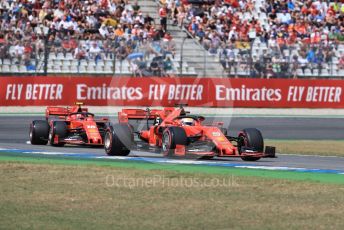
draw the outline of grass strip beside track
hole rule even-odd
[[[253,176],[237,176],[235,172],[243,171],[222,169],[219,173],[205,173],[198,167],[179,167],[177,172],[173,166],[163,165],[172,170],[160,170],[149,164],[142,164],[142,169],[136,164],[98,162],[80,161],[82,165],[76,165],[76,161],[71,160],[39,159],[21,158],[17,161],[6,156],[0,162],[0,229],[123,229],[287,229],[344,229],[344,186],[336,184],[312,183],[304,181],[264,178]]]
[[[269,139],[264,140],[265,145],[270,145],[276,147],[278,153],[287,154],[310,155],[333,156],[339,156],[344,157],[344,140],[287,140]]]
[[[258,177],[278,179],[286,179],[290,180],[314,182],[338,184],[344,184],[344,175],[321,173],[311,173],[303,172],[305,173],[278,170],[250,169],[242,169],[225,167],[213,166],[189,165],[165,164],[157,164],[146,162],[131,162],[124,160],[114,160],[98,159],[96,160],[63,158],[54,156],[37,156],[33,157],[27,156],[23,156],[19,154],[7,153],[2,152],[0,155],[0,161],[5,162],[17,162],[53,164],[72,165],[83,165],[113,167],[129,168],[151,170],[166,170],[187,173],[202,173],[215,174],[230,175],[243,176]]]

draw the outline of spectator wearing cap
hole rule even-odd
[[[135,18],[134,23],[139,24],[143,26],[145,23],[143,15],[141,11],[140,10]]]
[[[131,35],[134,37],[138,39],[139,36],[141,31],[140,28],[141,27],[137,24],[135,24],[131,31]]]
[[[89,55],[90,59],[94,59],[94,60],[97,66],[99,60],[101,60],[101,54],[102,50],[101,49],[96,41],[94,41],[90,47],[89,51]]]
[[[228,35],[229,38],[232,43],[234,43],[238,38],[238,34],[236,30],[236,29],[235,25],[234,27],[232,27]]]
[[[124,26],[132,23],[133,21],[132,16],[130,12],[131,11],[125,10],[122,13],[122,14],[120,18],[120,24]]]
[[[123,37],[124,35],[124,31],[121,25],[119,24],[114,32],[114,35],[117,37]]]

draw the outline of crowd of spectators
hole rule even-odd
[[[176,1],[171,0],[170,7],[175,6],[177,12],[173,11],[174,19],[179,26],[183,26],[183,21],[187,21],[186,29],[208,50],[210,54],[219,55],[220,61],[224,68],[233,69],[233,60],[242,65],[244,69],[250,64],[251,74],[258,76],[284,76],[284,70],[288,69],[290,75],[297,77],[297,69],[301,69],[303,73],[307,69],[318,74],[333,64],[333,59],[337,54],[338,45],[344,41],[344,2],[340,0],[327,1],[321,0],[314,1],[276,0],[261,1],[257,0],[215,0],[208,4],[204,1]],[[262,59],[261,48],[257,54],[251,45],[258,40],[267,51],[265,55],[271,57]],[[240,52],[233,52],[236,48]],[[193,2],[197,4],[187,4]],[[338,62],[338,67],[342,66]]]
[[[344,4],[342,0],[327,1],[323,0],[312,1],[278,0],[160,0],[161,6],[158,11],[159,22],[155,21],[151,15],[142,13],[139,1],[119,0],[10,0],[0,0],[0,59],[9,59],[15,63],[23,63],[29,68],[38,68],[33,61],[44,56],[44,52],[55,53],[72,54],[75,59],[80,60],[84,59],[93,60],[96,64],[104,59],[115,59],[128,62],[134,74],[140,76],[153,72],[162,75],[174,68],[172,61],[176,53],[176,44],[167,30],[167,19],[171,19],[174,25],[185,28],[213,55],[218,57],[223,67],[235,75],[238,69],[244,70],[256,77],[298,77],[300,70],[303,74],[309,71],[318,75],[335,66],[339,69],[344,69],[343,53],[338,53],[338,47],[344,40]],[[252,45],[259,40],[257,51]]]
[[[292,60],[292,68],[293,76],[297,77],[297,69],[301,68],[303,75],[306,69],[310,70],[311,74],[321,75],[323,70],[328,70],[333,67],[334,62],[334,58],[338,58],[337,50],[340,43],[344,41],[343,37],[344,31],[344,3],[339,1],[325,1],[321,0],[315,1],[304,1],[302,2],[289,0],[287,1],[268,1],[260,9],[268,15],[267,19],[270,26],[270,39],[264,38],[263,41],[268,43],[268,48],[272,47],[269,42],[273,40],[283,55],[285,49],[296,48],[298,52],[295,52],[290,56]]]
[[[74,58],[80,60],[84,59],[93,60],[97,63],[106,58],[128,61],[132,67],[139,61],[148,65],[155,56],[169,64],[175,55],[175,46],[172,36],[148,14],[143,14],[138,1],[120,0],[34,0],[0,0],[0,58],[13,60],[14,64],[24,64],[28,67],[36,65],[34,60],[44,57],[44,52],[55,53],[72,54]],[[128,56],[134,53],[139,55],[133,55],[129,60]]]

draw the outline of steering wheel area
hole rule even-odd
[[[81,119],[82,118],[94,117],[95,115],[93,113],[87,112],[74,112],[69,114],[70,116],[75,115],[81,115]]]
[[[179,116],[173,119],[174,120],[180,120],[184,118],[190,118],[196,121],[201,121],[201,122],[205,120],[205,117],[198,115],[181,115],[183,116]]]

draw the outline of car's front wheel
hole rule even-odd
[[[133,133],[131,128],[126,124],[115,124],[114,126],[110,126],[107,130],[105,134],[104,141],[104,148],[107,155],[112,156],[127,156],[130,152],[130,150],[133,144]]]
[[[162,140],[162,151],[164,156],[169,157],[173,157],[177,155],[175,153],[176,145],[182,145],[186,146],[187,144],[187,137],[184,129],[180,127],[169,127],[164,130]]]
[[[264,151],[264,144],[263,137],[261,133],[258,129],[253,128],[243,129],[242,131],[239,135],[239,144],[238,142],[239,151],[241,154],[241,149],[242,147],[246,148],[251,149],[260,153]],[[260,159],[260,157],[250,156],[241,156],[242,160],[247,161],[256,161]]]
[[[30,130],[29,135],[30,139],[30,143],[34,145],[45,145],[48,143],[49,129],[49,124],[47,121],[43,120],[34,120],[30,125]]]
[[[67,135],[67,126],[65,122],[63,121],[54,121],[52,124],[52,126],[49,133],[49,142],[51,146],[60,147],[64,146],[64,143],[62,142],[55,141],[55,138],[57,135],[58,139],[62,139],[66,137]]]

